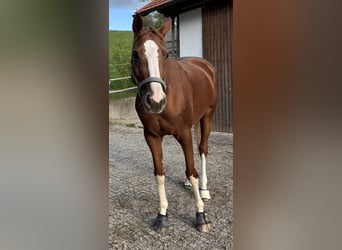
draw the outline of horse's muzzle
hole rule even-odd
[[[157,102],[153,99],[151,94],[149,93],[148,93],[144,96],[143,101],[143,103],[145,111],[149,113],[157,113],[157,114],[161,113],[164,109],[166,105],[166,97],[162,98],[159,102]]]

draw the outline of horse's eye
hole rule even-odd
[[[165,59],[168,59],[169,55],[169,53],[167,53],[165,57]]]

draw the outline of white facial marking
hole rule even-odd
[[[158,187],[158,191],[160,200],[160,214],[165,215],[166,215],[166,211],[168,206],[168,202],[166,196],[165,187],[164,182],[165,184],[165,177],[164,175],[162,176],[157,175],[156,178],[156,182]]]
[[[158,48],[157,44],[153,41],[151,40],[147,40],[144,44],[146,59],[147,57],[148,68],[150,76],[151,77],[159,77],[160,79],[159,63],[158,56],[159,56],[158,52]],[[155,82],[151,82],[151,88],[153,93],[152,98],[156,103],[159,103],[164,97],[165,99],[165,94],[160,84],[160,83]]]
[[[158,47],[155,42],[151,40],[147,40],[144,44],[145,50],[145,54],[147,58],[148,63],[148,67],[149,71],[151,77],[160,77],[159,67],[158,58]]]

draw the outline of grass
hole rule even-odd
[[[133,37],[133,32],[129,31],[109,31],[109,75],[110,79],[114,78],[125,77],[130,76],[130,65],[131,49]],[[112,81],[110,87],[111,90],[116,90],[123,89],[135,86],[130,79],[126,79],[122,80]],[[117,99],[122,98],[131,97],[136,95],[136,89],[123,92],[110,94],[110,99]]]

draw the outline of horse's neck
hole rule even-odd
[[[176,74],[175,73],[180,71],[184,71],[184,69],[181,64],[180,61],[182,59],[178,58],[168,58],[166,62],[165,70],[171,77]]]

